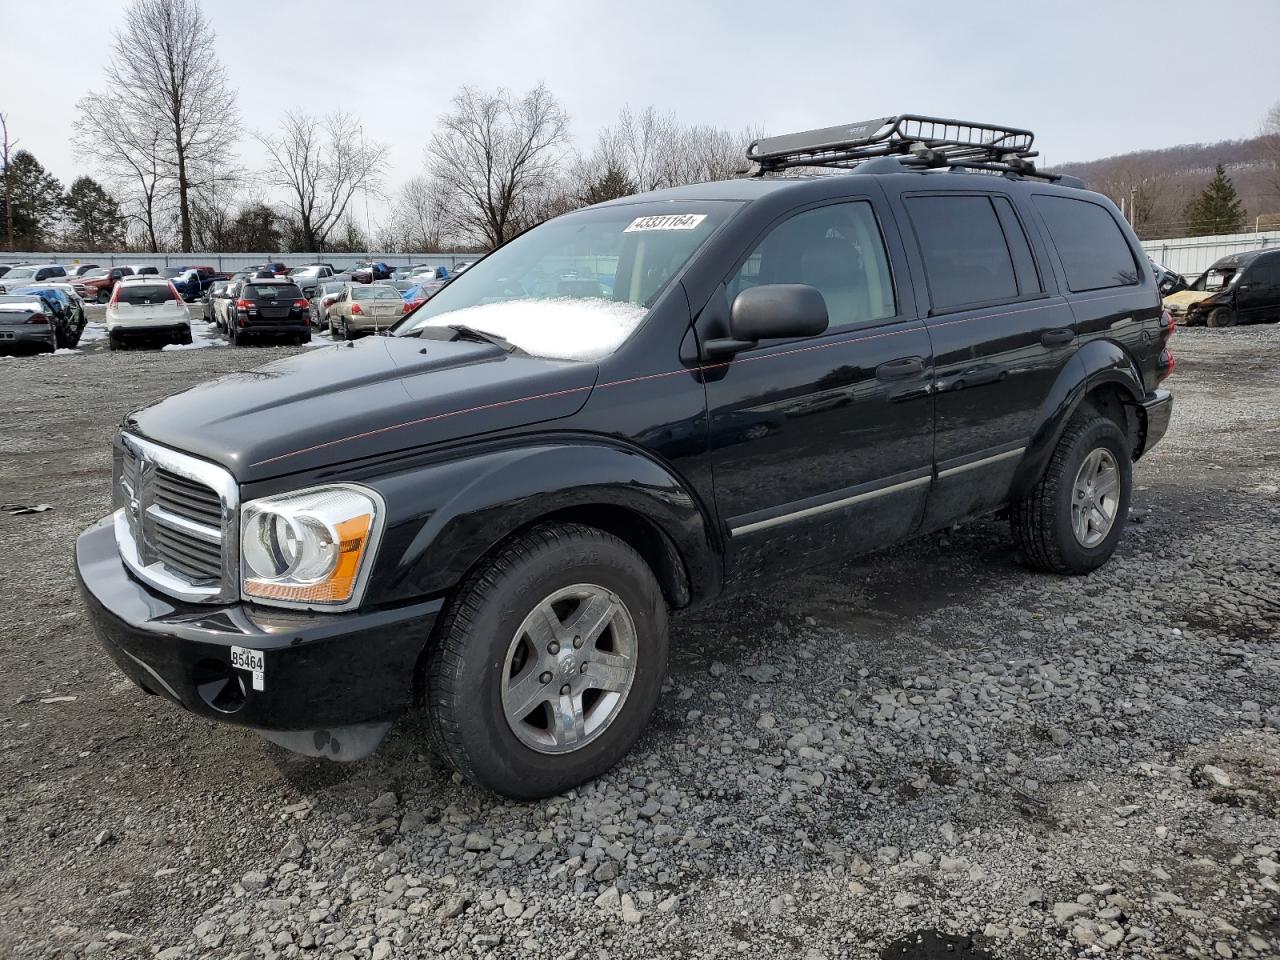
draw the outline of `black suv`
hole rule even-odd
[[[291,281],[266,277],[247,280],[239,285],[231,302],[226,305],[228,337],[233,345],[245,344],[250,337],[288,338],[295,343],[311,342],[310,304],[299,287]]]
[[[84,595],[107,651],[140,686],[207,717],[247,726],[298,752],[347,760],[366,755],[410,702],[424,702],[439,749],[464,776],[510,797],[545,797],[602,773],[632,746],[655,707],[666,664],[669,611],[1003,509],[1027,563],[1050,572],[1086,574],[1107,561],[1125,528],[1134,462],[1165,434],[1172,398],[1157,385],[1174,367],[1152,268],[1118,211],[1103,197],[1033,168],[1030,132],[906,116],[752,143],[753,176],[620,199],[550,220],[491,253],[385,335],[288,358],[180,393],[128,415],[115,444],[115,513],[81,535],[75,552]],[[845,175],[763,176],[812,166],[854,168]]]

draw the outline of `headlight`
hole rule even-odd
[[[333,485],[250,501],[241,508],[241,565],[242,593],[246,598],[286,605],[343,607],[358,601],[365,575],[374,555],[384,509],[380,497],[369,489],[352,485]]]

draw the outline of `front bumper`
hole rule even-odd
[[[119,556],[110,517],[82,532],[75,546],[75,562],[81,591],[99,640],[122,671],[147,692],[164,696],[192,712],[211,719],[249,727],[296,752],[342,760],[356,760],[372,751],[392,722],[411,702],[416,665],[444,601],[439,599],[390,609],[333,614],[281,610],[243,603],[221,606],[184,604],[147,588],[128,573]],[[232,646],[263,652],[261,685],[251,672],[231,668]]]
[[[1143,411],[1143,435],[1138,455],[1141,456],[1162,439],[1167,431],[1171,418],[1173,403],[1172,395],[1168,390],[1158,388],[1140,404]]]

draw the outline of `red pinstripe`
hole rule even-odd
[[[256,462],[254,466],[264,465],[344,443],[380,435],[396,430],[472,413],[501,408],[520,403],[541,400],[676,376],[699,374],[729,366],[730,360],[573,388],[488,403],[418,418],[324,442]],[[732,363],[741,364],[813,352],[850,344],[901,335],[915,330],[901,329],[849,339],[842,339],[759,355],[737,358]],[[1011,310],[931,323],[930,327],[942,327],[1032,312],[1060,305],[1060,301]],[[1079,303],[1089,303],[1129,296],[1133,294],[1120,294],[1075,301]]]

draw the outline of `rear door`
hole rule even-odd
[[[924,526],[928,530],[996,508],[1006,499],[1016,468],[1038,424],[1040,407],[1074,350],[1073,314],[1046,269],[1040,265],[1023,218],[1009,196],[1001,192],[959,191],[904,194],[901,200],[913,237],[908,247],[916,263],[917,297],[927,305],[926,322],[935,356],[934,396],[936,481],[930,493]]]
[[[781,218],[753,242],[697,322],[698,336],[705,339],[743,289],[760,284],[801,283],[818,288],[827,304],[830,328],[819,337],[766,342],[706,368],[706,391],[718,513],[728,530],[727,579],[739,582],[765,572],[810,564],[875,548],[911,535],[920,522],[931,473],[933,417],[930,384],[932,361],[928,335],[917,317],[896,230],[873,178],[867,178],[867,194],[802,208]]]

